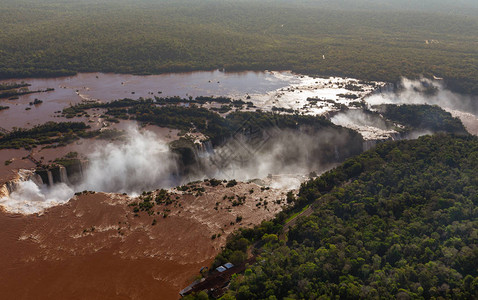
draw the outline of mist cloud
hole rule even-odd
[[[427,79],[423,78],[419,80],[412,80],[404,78],[401,81],[399,90],[395,92],[391,92],[375,94],[366,98],[365,100],[369,105],[390,104],[422,104],[437,105],[443,108],[447,108],[452,110],[456,110],[473,114],[478,116],[478,99],[471,96],[463,95],[455,93],[447,89],[441,81]]]
[[[222,179],[234,179],[244,181],[259,178],[264,178],[271,174],[278,175],[285,175],[280,181],[274,182],[274,187],[281,188],[291,187],[296,189],[301,182],[295,179],[286,180],[292,176],[307,174],[312,171],[320,172],[329,168],[340,160],[346,151],[343,151],[351,141],[350,136],[338,132],[332,129],[324,129],[319,131],[291,130],[279,130],[269,134],[265,134],[264,140],[252,142],[245,139],[237,138],[216,149],[215,153],[211,155],[212,162],[206,172],[211,177]],[[217,157],[227,152],[231,152],[224,161],[218,163]],[[250,144],[260,144],[255,147]]]
[[[168,145],[160,139],[151,131],[140,131],[136,128],[130,128],[127,132],[128,140],[124,143],[111,143],[96,149],[93,154],[89,156],[89,165],[84,175],[84,182],[77,188],[81,190],[91,190],[105,192],[128,193],[139,193],[146,190],[150,190],[159,187],[165,187],[174,185],[176,179],[173,175],[177,173],[176,157],[169,149]]]
[[[84,173],[82,182],[76,186],[69,186],[64,183],[58,183],[51,186],[43,185],[39,186],[32,180],[20,181],[16,190],[7,197],[0,198],[0,204],[6,209],[11,212],[32,214],[40,212],[47,208],[68,202],[73,196],[76,191],[88,190],[102,192],[110,192],[134,194],[138,194],[146,190],[151,190],[160,187],[169,187],[175,185],[177,171],[176,166],[177,158],[169,149],[167,144],[150,131],[140,131],[136,128],[128,128],[127,133],[127,141],[111,143],[97,148],[89,157],[89,164],[87,169]]]

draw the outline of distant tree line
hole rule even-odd
[[[446,14],[429,11],[418,12],[378,10],[372,5],[366,5],[367,9],[355,10],[344,7],[340,9],[327,9],[328,5],[309,1],[301,4],[284,1],[271,3],[262,1],[209,1],[201,2],[179,1],[155,3],[151,2],[134,5],[125,0],[112,3],[84,2],[68,2],[58,6],[27,0],[23,6],[11,0],[3,3],[0,13],[0,78],[68,76],[80,72],[96,71],[141,74],[221,69],[228,71],[251,70],[280,70],[289,69],[300,73],[355,77],[360,79],[398,82],[402,76],[413,78],[438,76],[444,78],[450,88],[458,92],[478,94],[478,74],[475,67],[478,63],[478,51],[476,45],[478,18],[473,13],[464,17],[451,10]]]

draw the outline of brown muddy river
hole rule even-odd
[[[9,107],[11,109],[0,111],[0,127],[8,129],[15,127],[31,127],[52,120],[60,121],[54,111],[60,111],[71,104],[79,103],[84,100],[93,100],[108,101],[126,98],[137,99],[141,97],[145,98],[175,96],[185,97],[208,96],[231,96],[237,98],[243,97],[247,94],[264,94],[286,86],[299,80],[300,76],[294,75],[289,72],[281,72],[279,77],[277,73],[265,72],[257,72],[249,71],[245,72],[227,73],[216,70],[182,73],[170,73],[158,75],[140,76],[124,74],[102,73],[81,73],[74,76],[53,78],[40,78],[12,79],[0,81],[0,83],[17,82],[24,81],[32,85],[28,89],[34,90],[54,88],[54,91],[24,95],[15,100],[0,99],[0,105]],[[44,100],[42,104],[29,106],[36,99]]]
[[[190,284],[199,273],[200,268],[211,264],[214,258],[225,244],[227,236],[240,227],[250,227],[272,217],[280,211],[286,197],[285,193],[277,189],[264,190],[252,183],[241,183],[229,188],[222,184],[216,187],[201,183],[207,191],[200,197],[174,190],[174,197],[179,205],[155,205],[155,214],[140,212],[136,216],[128,204],[133,200],[126,196],[96,193],[79,196],[67,204],[54,207],[39,215],[22,215],[6,213],[0,210],[0,253],[0,283],[1,299],[178,299],[180,290]],[[228,208],[231,204],[222,200],[224,195],[240,195],[247,197],[245,204]],[[284,199],[282,204],[272,201],[266,206],[256,206],[263,199]],[[167,207],[169,211],[168,217],[161,217],[159,213],[164,212]],[[211,236],[221,233],[220,237],[211,240]],[[237,221],[237,216],[243,216],[242,221]]]

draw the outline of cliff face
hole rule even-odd
[[[84,163],[78,161],[78,163],[74,165],[70,165],[68,168],[62,165],[56,165],[52,166],[47,169],[31,169],[33,170],[20,169],[16,174],[15,178],[4,183],[0,188],[0,198],[9,196],[18,189],[20,182],[33,181],[36,185],[41,186],[44,184],[50,186],[57,183],[66,183],[64,184],[76,183],[82,176],[82,170]],[[73,177],[73,181],[69,179]]]
[[[75,184],[80,183],[83,178],[84,173],[88,166],[88,161],[84,160],[76,159],[71,159],[58,164],[51,165],[44,169],[36,169],[35,173],[39,175],[44,183],[50,186],[56,183]]]
[[[389,138],[385,139],[381,139],[375,140],[377,139],[371,140],[365,140],[363,143],[363,150],[364,152],[369,150],[376,146],[377,144],[392,140],[394,141],[399,140],[411,138],[406,134],[405,134],[398,132],[394,132],[396,133],[391,133],[389,134]]]
[[[350,157],[361,153],[364,146],[362,136],[354,131],[340,127],[331,127],[319,129],[304,125],[293,129],[280,129],[276,128],[259,130],[255,136],[243,132],[230,137],[226,142],[213,148],[210,141],[195,142],[185,139],[181,139],[170,144],[172,151],[178,155],[178,182],[187,182],[187,178],[191,179],[208,177],[247,180],[255,178],[264,178],[269,174],[307,174],[311,171],[323,170]]]

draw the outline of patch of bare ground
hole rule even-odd
[[[84,193],[75,197],[67,204],[51,208],[40,215],[15,215],[0,212],[0,253],[0,289],[4,299],[179,299],[179,291],[190,282],[202,266],[209,266],[225,242],[228,235],[240,226],[251,226],[274,216],[286,202],[279,203],[274,200],[285,199],[285,192],[273,189],[265,189],[253,183],[241,183],[227,187],[225,182],[212,187],[209,182],[201,182],[187,187],[168,191],[157,191],[134,198],[122,195],[97,193]]]

